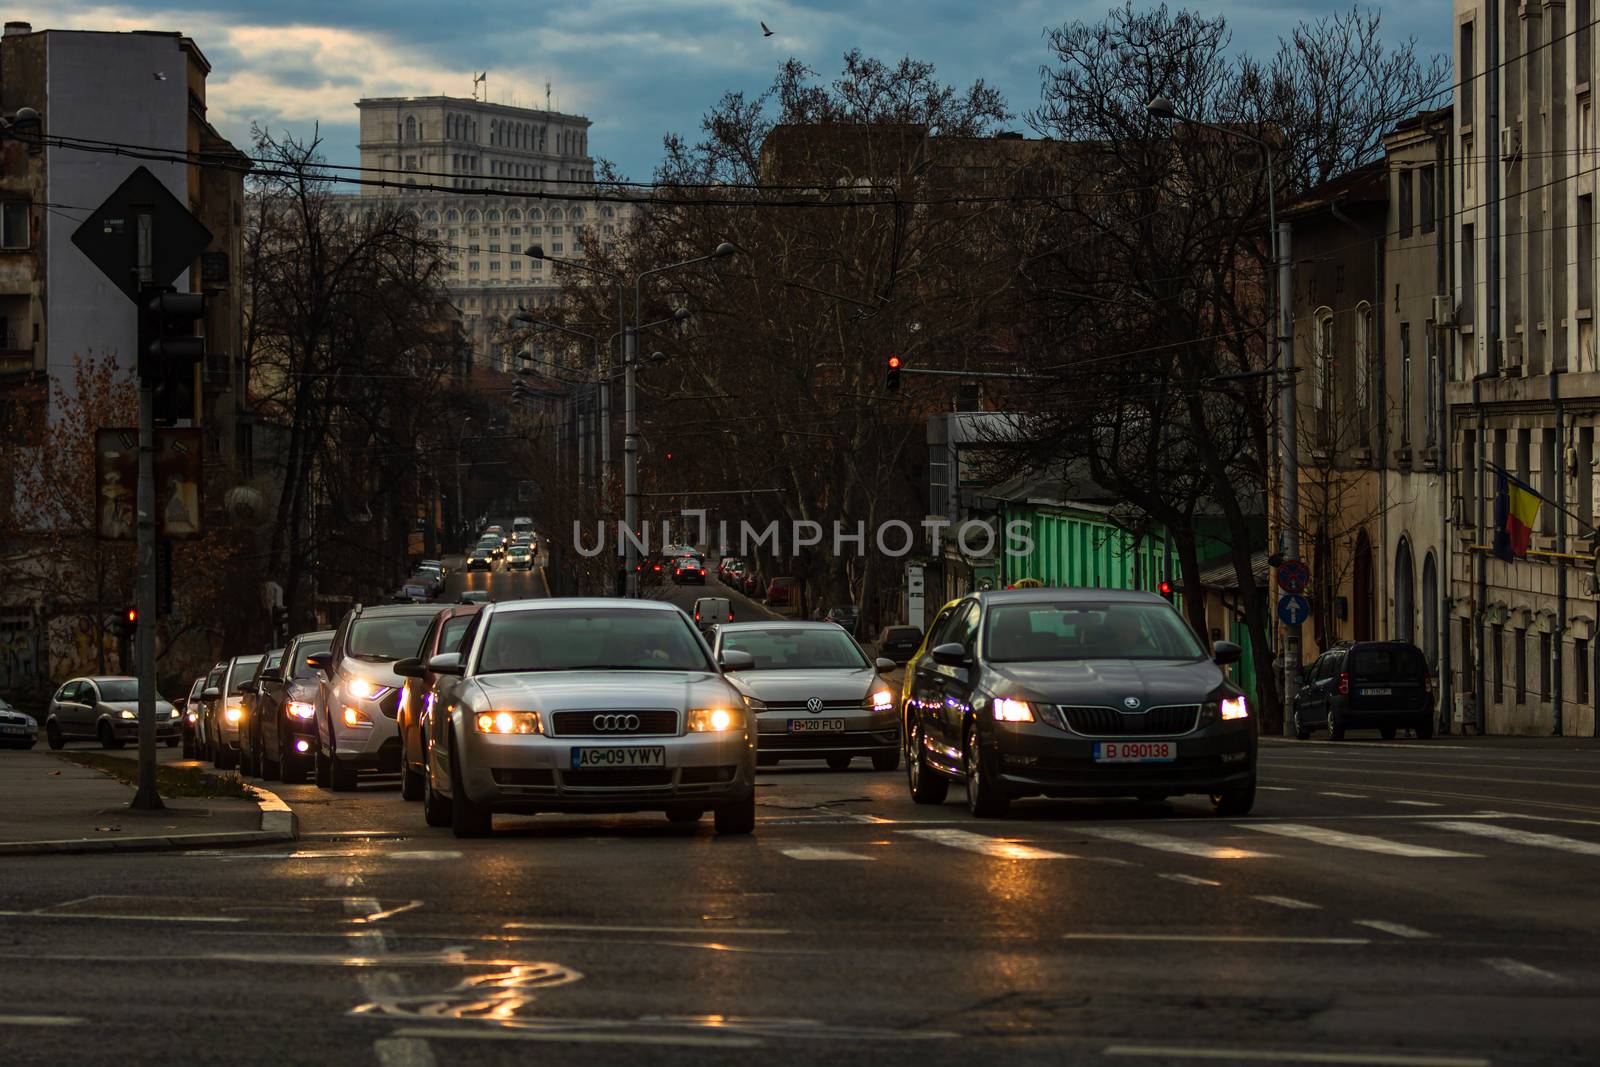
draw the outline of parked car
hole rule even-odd
[[[968,809],[981,818],[1003,816],[1014,798],[1029,796],[1134,796],[1150,801],[1187,793],[1207,794],[1219,816],[1248,814],[1256,793],[1257,727],[1244,695],[1221,668],[1239,660],[1239,645],[1218,641],[1209,655],[1184,618],[1163,598],[1153,593],[1097,589],[1026,589],[972,593],[941,610],[902,685],[908,784],[915,803],[941,804],[952,781],[964,783]]]
[[[472,619],[482,609],[476,604],[462,604],[441,611],[424,635],[416,656],[400,660],[394,666],[395,673],[405,679],[397,710],[396,723],[401,740],[401,794],[405,800],[422,800],[425,743],[421,730],[422,712],[432,697],[432,690],[439,677],[426,667],[434,655],[457,650],[461,639]]]
[[[432,596],[432,589],[428,585],[416,582],[408,582],[393,596],[393,602],[423,604],[429,602]]]
[[[920,646],[923,638],[923,631],[916,627],[907,625],[892,625],[880,630],[877,641],[877,650],[879,655],[892,661],[899,666],[908,662]]]
[[[195,725],[196,759],[209,760],[212,742],[210,725],[218,714],[217,707],[222,698],[222,687],[228,666],[227,660],[215,665],[205,678],[198,707],[190,706],[198,715]]]
[[[277,667],[261,673],[261,691],[253,721],[255,728],[251,742],[260,753],[259,771],[263,778],[274,778],[286,784],[303,783],[311,771],[313,760],[315,700],[320,674],[309,662],[311,656],[331,648],[333,630],[299,634],[289,642]]]
[[[1308,740],[1316,730],[1327,729],[1331,740],[1342,740],[1348,729],[1377,729],[1384,739],[1394,739],[1399,729],[1412,729],[1420,740],[1433,737],[1435,721],[1435,685],[1422,651],[1416,645],[1401,641],[1343,643],[1324,652],[1312,665],[1294,701],[1294,732],[1299,739]]]
[[[15,708],[0,698],[0,747],[31,749],[36,744],[39,726],[37,720]]]
[[[759,735],[758,758],[763,765],[773,765],[784,759],[824,759],[832,770],[845,770],[856,756],[868,756],[876,770],[896,770],[901,752],[899,720],[894,690],[880,675],[896,666],[886,658],[870,662],[854,639],[837,624],[825,622],[751,622],[719,624],[713,647],[719,658],[731,650],[748,654],[753,664],[730,674],[756,714]]]
[[[242,775],[260,775],[259,760],[260,752],[258,710],[264,672],[277,668],[281,660],[284,650],[280,648],[269,651],[260,659],[251,675],[239,686],[240,705],[244,715],[239,724],[240,756],[239,765]]]
[[[694,555],[678,556],[673,563],[672,579],[676,584],[697,583],[702,585],[706,584],[706,565],[704,559]]]
[[[225,664],[215,698],[210,697],[211,688],[206,689],[208,719],[205,727],[209,750],[206,757],[219,769],[232,769],[238,766],[239,754],[239,729],[245,715],[240,689],[254,673],[262,655],[235,656]]]
[[[75,678],[66,682],[53,694],[47,709],[45,727],[48,744],[54,750],[73,740],[98,740],[105,749],[117,749],[138,740],[138,679],[126,676],[93,676]],[[156,698],[156,738],[169,747],[177,746],[180,734],[177,711],[171,703],[158,694]]]
[[[400,742],[395,723],[400,689],[405,680],[392,671],[395,661],[416,655],[425,631],[440,609],[432,605],[391,605],[353,608],[338,626],[329,651],[311,657],[311,665],[324,671],[326,678],[319,682],[315,708],[315,777],[317,786],[344,792],[355,788],[359,770],[393,773],[400,768]]]
[[[173,701],[180,712],[180,734],[183,759],[197,759],[200,751],[199,743],[200,731],[199,723],[204,710],[202,695],[207,677],[203,675],[195,679],[186,697]]]
[[[494,814],[542,811],[664,811],[673,822],[694,822],[712,810],[718,834],[748,834],[754,830],[756,733],[738,690],[728,681],[681,609],[662,602],[595,598],[516,601],[489,605],[470,623],[459,651],[435,655],[426,666],[440,677],[422,721],[427,747],[423,808],[428,825],[450,825],[458,837],[489,834]],[[750,657],[731,651],[726,668],[749,667]]]
[[[768,607],[783,614],[794,614],[800,612],[800,586],[797,578],[786,576],[779,576],[771,579],[766,589],[765,598]]]
[[[843,604],[828,608],[821,613],[821,621],[831,622],[838,625],[849,633],[854,634],[859,621],[859,608],[853,604]]]
[[[465,590],[459,594],[458,603],[463,604],[485,604],[491,602],[491,596],[487,590]]]

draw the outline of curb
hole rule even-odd
[[[200,848],[240,847],[295,840],[299,835],[298,816],[279,796],[267,790],[250,786],[258,795],[257,805],[260,817],[260,829],[253,831],[239,831],[148,836],[13,842],[0,842],[0,856],[118,852],[137,852]]]

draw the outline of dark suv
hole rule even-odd
[[[1315,730],[1328,729],[1331,740],[1341,740],[1348,728],[1378,729],[1383,739],[1393,739],[1400,728],[1412,729],[1420,740],[1434,736],[1435,685],[1421,649],[1407,641],[1341,643],[1325,652],[1312,665],[1296,697],[1294,713],[1295,737],[1307,741]]]

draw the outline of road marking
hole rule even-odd
[[[374,898],[345,897],[343,903],[346,914],[354,917],[365,918],[382,911],[382,906],[378,900]]]
[[[1077,857],[967,831],[952,829],[898,830],[897,831],[942,845],[978,853],[1001,859],[1027,860],[1069,859]]]
[[[1600,856],[1600,844],[1561,836],[1520,830],[1510,827],[1478,822],[1452,821],[1440,821],[1427,824],[1435,827],[1521,845],[1546,848],[1587,856]]]
[[[1415,939],[1429,939],[1435,937],[1435,935],[1408,925],[1381,920],[1360,919],[1352,921],[1355,925],[1359,925],[1404,938]]]
[[[362,884],[362,879],[357,875],[349,874],[331,875],[326,877],[323,884],[330,888],[352,888]]]
[[[554,1042],[696,1047],[746,1048],[758,1047],[763,1043],[757,1038],[728,1035],[718,1036],[675,1035],[576,1030],[545,1032],[529,1030],[503,1031],[414,1027],[395,1030],[396,1037],[539,1042]]]
[[[1475,858],[1475,854],[1460,852],[1390,840],[1373,836],[1356,834],[1303,824],[1286,823],[1282,824],[1241,824],[1252,830],[1307,840],[1318,844],[1395,856],[1417,858]]]
[[[19,917],[53,919],[79,919],[187,923],[242,923],[246,921],[244,917],[230,916],[133,915],[107,913],[30,911],[0,910],[0,917]]]
[[[1427,808],[1435,808],[1443,806],[1436,802],[1429,801],[1407,800],[1403,799],[1401,800],[1391,800],[1390,803],[1397,805]]]
[[[1134,829],[1115,827],[1100,828],[1080,828],[1077,832],[1114,841],[1157,850],[1215,859],[1263,858],[1271,855],[1241,848],[1218,845]]]
[[[426,1041],[418,1038],[391,1036],[374,1040],[373,1051],[381,1067],[435,1067],[437,1061]],[[407,991],[403,978],[393,971],[361,971],[357,981],[369,1002],[392,1003],[405,995]],[[386,962],[392,946],[388,933],[380,929],[370,929],[356,934],[352,939],[375,962],[382,960]],[[345,911],[353,916],[365,916],[364,921],[374,921],[385,916],[377,899],[352,897],[345,900]]]
[[[1139,933],[1071,933],[1062,935],[1062,940],[1075,941],[1216,943],[1265,944],[1349,945],[1354,946],[1371,944],[1371,939],[1362,937],[1337,937],[1250,935],[1223,935]]]
[[[1321,906],[1316,904],[1278,895],[1254,895],[1252,899],[1286,909],[1301,910],[1321,910]]]
[[[693,927],[677,926],[638,926],[568,923],[513,922],[504,923],[503,928],[510,929],[540,931],[620,933],[679,934],[729,936],[786,936],[791,932],[787,929],[722,927],[709,925]]]
[[[80,1017],[55,1015],[0,1015],[0,1026],[69,1026],[85,1024],[86,1020]]]
[[[1535,966],[1510,958],[1486,958],[1481,961],[1510,978],[1521,980],[1533,980],[1551,983],[1565,983],[1566,979],[1559,975]]]
[[[357,917],[354,921],[366,923],[377,923],[396,915],[420,908],[424,902],[419,900],[413,900],[403,905]]]
[[[799,847],[780,850],[784,855],[796,860],[817,861],[875,861],[876,857],[851,852],[844,850],[816,847]]]
[[[1258,790],[1264,791],[1287,792],[1295,792],[1299,790],[1290,787],[1262,785],[1258,785]]]
[[[1160,873],[1158,877],[1183,884],[1194,886],[1220,887],[1222,882],[1181,873]]]
[[[1335,791],[1320,791],[1319,795],[1327,797],[1354,799],[1368,799],[1368,794],[1359,794]]]
[[[1107,1056],[1216,1060],[1239,1062],[1299,1063],[1345,1065],[1353,1067],[1489,1067],[1491,1061],[1485,1058],[1423,1055],[1379,1054],[1250,1049],[1197,1048],[1174,1046],[1109,1046],[1102,1051]]]

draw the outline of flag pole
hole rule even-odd
[[[1542,503],[1547,504],[1571,518],[1582,525],[1592,533],[1600,529],[1571,510],[1558,504],[1547,497],[1515,475],[1503,468],[1489,461],[1484,461],[1484,465],[1489,469],[1505,477],[1509,482],[1514,483],[1523,490],[1538,498]]]

